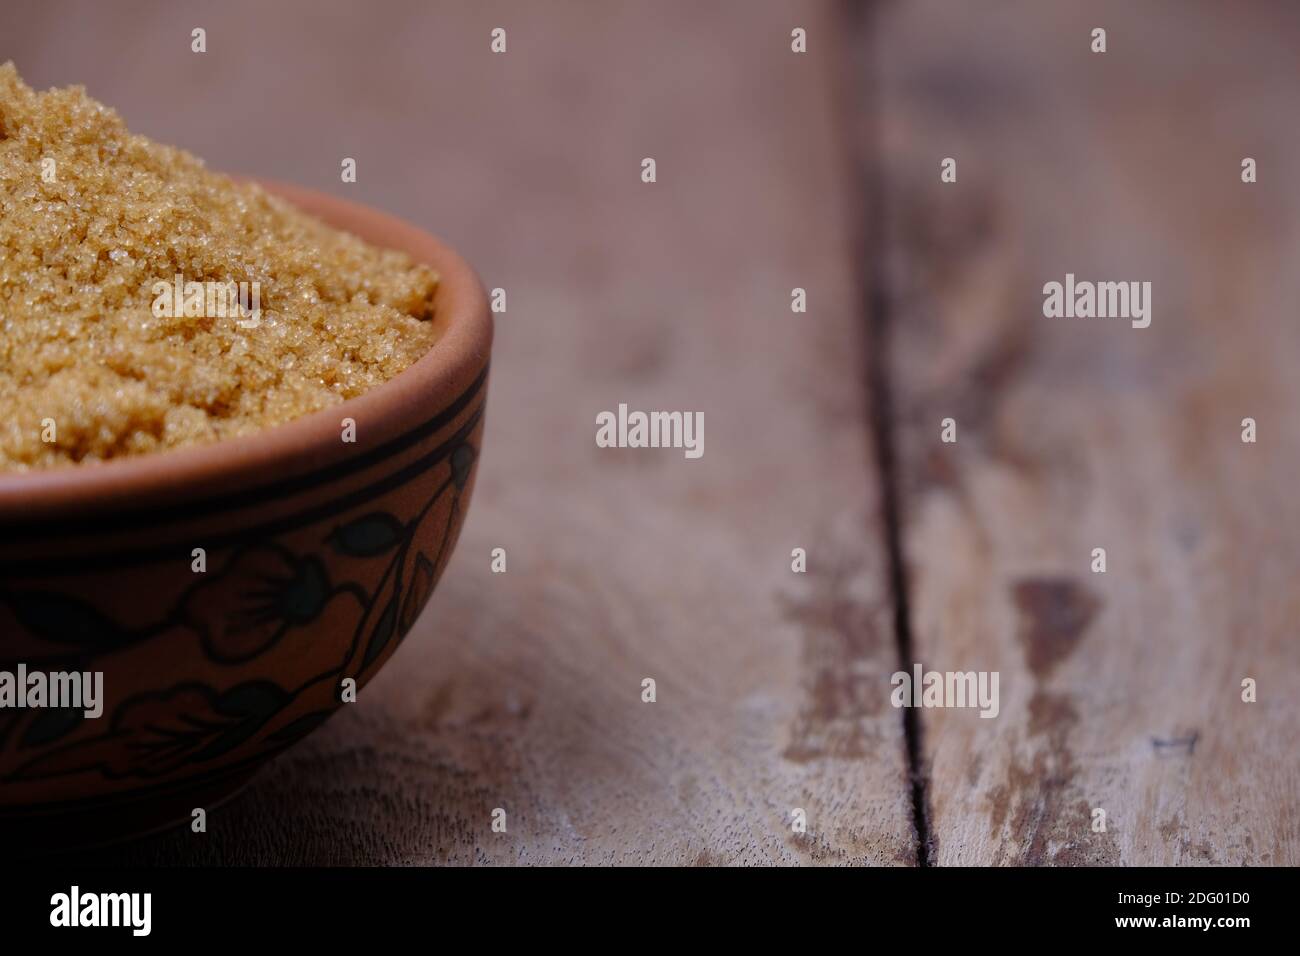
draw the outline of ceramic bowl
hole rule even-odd
[[[440,242],[391,216],[292,186],[262,184],[314,216],[384,247],[401,249],[440,274],[434,305],[440,335],[433,349],[394,379],[352,400],[250,436],[150,456],[39,472],[0,474],[0,671],[102,672],[104,706],[98,719],[75,710],[0,708],[0,829],[45,845],[106,842],[184,819],[214,806],[244,783],[259,766],[309,733],[345,703],[350,679],[360,690],[391,657],[424,607],[453,551],[471,497],[482,436],[492,322],[481,285],[465,260]],[[354,442],[344,442],[345,418],[354,421]],[[197,571],[196,549],[202,549],[207,569]]]

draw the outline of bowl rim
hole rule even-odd
[[[443,241],[386,212],[314,190],[259,177],[231,177],[240,182],[250,182],[328,224],[382,247],[397,249],[432,267],[439,275],[434,321],[443,326],[433,346],[402,372],[358,396],[253,433],[180,448],[88,464],[74,464],[15,472],[0,472],[0,526],[16,519],[22,523],[70,510],[113,508],[155,493],[172,500],[202,497],[206,488],[245,488],[281,475],[285,464],[316,468],[357,454],[362,447],[340,441],[340,418],[366,421],[369,432],[386,436],[400,432],[403,417],[429,397],[457,382],[469,382],[486,367],[493,334],[493,321],[481,281],[463,257]]]

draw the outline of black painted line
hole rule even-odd
[[[484,406],[480,405],[460,429],[432,451],[395,472],[347,495],[332,499],[321,505],[255,526],[216,536],[190,535],[185,542],[131,552],[110,551],[103,554],[77,558],[63,557],[34,560],[22,559],[0,563],[0,579],[11,577],[54,577],[72,575],[108,568],[114,569],[167,560],[187,560],[190,551],[195,545],[217,550],[250,541],[263,540],[316,522],[323,518],[352,509],[410,481],[439,464],[467,439],[483,416]]]
[[[324,468],[239,491],[156,508],[143,507],[120,510],[110,515],[94,516],[93,523],[96,532],[110,532],[138,527],[142,521],[160,523],[200,518],[221,512],[260,504],[268,499],[292,495],[353,474],[397,454],[446,426],[474,401],[486,382],[489,369],[486,365],[471,384],[451,403],[434,416],[395,438],[358,456],[342,460]],[[12,522],[0,522],[0,530],[8,536],[25,531],[39,534],[42,540],[60,536],[85,535],[89,518],[82,517],[42,519],[22,519]]]

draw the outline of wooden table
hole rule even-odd
[[[1300,863],[1300,644],[1299,375],[1300,133],[1295,125],[1300,14],[1280,4],[630,3],[376,3],[360,15],[341,4],[244,2],[187,10],[171,3],[6,5],[0,19],[5,51],[35,86],[82,82],[142,132],[192,149],[215,167],[290,180],[395,211],[454,242],[508,298],[499,322],[484,457],[475,502],[449,572],[395,661],[326,727],[267,768],[241,798],[210,813],[208,833],[173,832],[93,854],[98,862],[279,864],[592,863],[1092,864]],[[619,405],[703,411],[706,454],[597,449],[595,414]],[[1152,281],[1153,323],[1043,317],[1042,285],[1065,277]],[[1000,673],[1000,714],[890,706],[890,674],[924,668]],[[507,28],[507,53],[490,53],[489,30]],[[339,182],[341,158],[357,159],[358,182]],[[1242,157],[1258,159],[1259,182],[1241,182]],[[207,29],[208,53],[189,51],[193,27]],[[1108,52],[1090,52],[1095,26],[1107,28]],[[807,54],[790,51],[793,28],[807,30]],[[940,182],[943,158],[957,159],[957,182]],[[505,548],[508,572],[491,573],[492,549]],[[1244,417],[1257,420],[1258,442],[1241,442]],[[641,182],[642,158],[656,159],[657,182]],[[807,573],[792,572],[792,548],[807,550]],[[807,290],[807,313],[791,312],[794,288]],[[1245,677],[1258,680],[1258,701],[1241,701]],[[1106,548],[1107,572],[1091,572],[1096,547]],[[941,441],[942,419],[955,420],[957,442]]]

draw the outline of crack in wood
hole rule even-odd
[[[894,426],[894,391],[890,377],[891,301],[885,251],[888,241],[889,208],[886,199],[876,90],[878,85],[872,70],[876,55],[877,21],[883,2],[843,0],[844,29],[838,32],[848,46],[843,70],[841,113],[847,133],[845,147],[858,189],[852,244],[855,262],[860,263],[860,310],[865,329],[865,395],[872,461],[879,478],[889,584],[892,599],[895,648],[899,670],[910,672],[915,661],[906,567],[903,555],[897,441]],[[910,787],[912,820],[916,838],[916,864],[921,867],[933,866],[936,851],[929,813],[928,780],[923,763],[923,732],[917,708],[903,707],[901,711]]]

